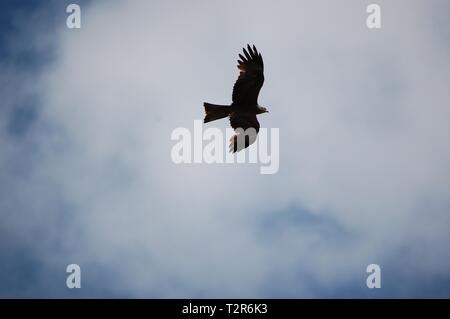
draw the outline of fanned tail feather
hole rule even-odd
[[[217,105],[204,102],[205,113],[206,113],[204,120],[204,123],[206,123],[219,119],[227,117],[230,114],[231,108],[229,105]]]

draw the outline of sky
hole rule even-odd
[[[446,1],[330,1],[108,1],[2,1],[0,23],[0,298],[39,298],[446,298],[450,297],[450,127],[450,57],[450,4]],[[172,131],[180,126],[193,130],[194,121],[203,119],[202,102],[230,103],[232,86],[238,75],[236,56],[246,43],[255,44],[265,60],[265,82],[258,100],[271,111],[258,117],[262,127],[280,129],[280,165],[277,174],[261,175],[257,164],[176,164],[171,161]],[[71,2],[81,6],[82,29],[68,29],[66,7]],[[382,29],[368,29],[366,7],[373,2],[381,6]],[[81,289],[66,288],[66,266],[74,263],[81,266]],[[368,289],[366,266],[375,263],[381,267],[381,289]],[[204,125],[224,129],[229,125],[225,120]]]

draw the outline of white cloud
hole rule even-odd
[[[361,277],[363,286],[366,264],[386,260],[399,248],[421,243],[428,248],[416,261],[419,269],[448,276],[449,253],[442,249],[449,241],[449,142],[449,43],[442,42],[437,29],[445,3],[436,1],[432,6],[423,2],[380,1],[384,22],[381,31],[365,28],[365,4],[354,0],[346,7],[331,1],[274,3],[250,1],[243,3],[200,2],[167,4],[142,1],[96,2],[83,9],[83,29],[62,31],[56,36],[58,58],[46,71],[39,85],[42,96],[41,121],[33,133],[39,147],[30,188],[44,178],[48,190],[43,190],[43,206],[55,196],[65,201],[69,211],[23,221],[32,228],[43,218],[53,220],[67,213],[74,222],[71,233],[60,234],[57,227],[43,237],[61,240],[62,254],[55,257],[47,248],[41,254],[50,263],[74,256],[66,263],[95,264],[114,271],[116,283],[104,283],[116,291],[137,296],[270,296],[270,286],[280,278],[282,295],[313,296],[312,284],[331,289]],[[254,42],[265,58],[266,80],[259,102],[272,112],[259,118],[263,127],[280,127],[280,174],[262,177],[253,165],[175,165],[170,161],[171,131],[178,126],[192,127],[194,119],[202,118],[202,101],[228,103],[237,73],[235,61],[241,45]],[[281,212],[304,207],[320,222],[304,224]],[[42,134],[49,124],[53,131]],[[271,232],[269,242],[263,234]],[[332,225],[322,227],[322,220]]]

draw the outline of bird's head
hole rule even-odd
[[[259,110],[258,114],[264,113],[268,113],[269,112],[267,108],[262,106],[258,106],[258,110]]]

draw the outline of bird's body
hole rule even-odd
[[[248,44],[247,49],[243,49],[244,56],[239,54],[238,66],[240,74],[233,87],[232,100],[232,105],[217,105],[204,102],[205,114],[204,123],[227,117],[229,117],[231,126],[237,132],[230,140],[230,151],[234,152],[242,150],[252,144],[256,139],[260,126],[256,116],[255,115],[268,112],[266,108],[258,105],[258,96],[261,88],[264,82],[264,67],[262,57],[255,47],[251,48]],[[241,130],[246,131],[244,136]],[[240,142],[241,138],[245,138]]]

